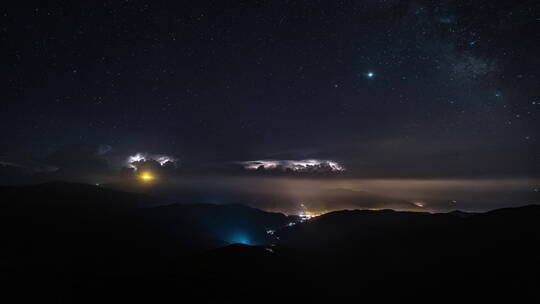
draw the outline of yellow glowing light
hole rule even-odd
[[[149,173],[147,172],[143,172],[145,173],[141,173],[139,176],[142,181],[147,182],[151,181],[151,180],[155,179],[155,177]]]

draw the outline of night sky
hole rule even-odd
[[[177,176],[200,175],[211,177],[239,175],[252,180],[261,174],[271,180],[273,170],[280,177],[300,174],[303,179],[331,180],[427,180],[506,180],[521,193],[537,192],[539,172],[540,56],[540,3],[536,1],[421,1],[364,1],[121,1],[93,2],[80,6],[75,3],[49,1],[49,6],[16,7],[4,8],[0,16],[1,79],[0,162],[4,171],[24,170],[51,179],[85,180],[86,176],[111,176],[125,168],[128,157],[140,153],[148,159],[169,156]],[[499,204],[530,202],[511,199]]]

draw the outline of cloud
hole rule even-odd
[[[125,165],[130,168],[138,170],[141,165],[148,162],[157,162],[161,166],[173,164],[175,167],[177,164],[177,159],[173,157],[165,155],[155,154],[149,154],[140,152],[133,155],[127,157]]]
[[[0,160],[0,184],[23,184],[59,180],[79,182],[92,182],[99,177],[111,177],[114,173],[107,160],[103,154],[111,150],[111,147],[88,145],[76,145],[72,146],[67,146],[43,157],[36,159],[23,158],[15,160]]]
[[[289,172],[287,171],[302,173],[317,173],[340,172],[345,171],[345,167],[336,161],[329,160],[307,159],[305,160],[259,160],[245,161],[237,162],[247,170],[267,170]]]
[[[109,145],[76,145],[64,147],[42,158],[35,160],[26,159],[20,160],[0,160],[0,184],[22,184],[57,180],[88,183],[101,183],[120,182],[132,177],[138,169],[151,171],[162,176],[169,176],[177,174],[177,159],[171,156],[159,154],[138,153],[128,156],[117,151],[113,152],[113,148]]]
[[[24,168],[26,167],[22,165],[17,163],[6,161],[0,160],[0,166],[7,167],[8,167]]]
[[[86,145],[78,145],[74,146],[65,147],[49,155],[40,161],[50,166],[58,167],[55,178],[60,179],[69,179],[73,178],[77,180],[82,179],[86,177],[100,175],[109,175],[111,171],[108,161],[98,152],[103,151],[99,146]]]
[[[109,145],[100,145],[97,150],[97,155],[104,155],[108,153],[112,150],[112,147]]]

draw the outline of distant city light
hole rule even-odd
[[[310,213],[302,213],[304,212],[300,213],[299,215],[301,222],[303,222],[312,218],[318,216],[318,215]]]
[[[314,212],[308,211],[306,206],[304,203],[300,203],[302,210],[298,215],[300,218],[300,222],[303,222],[312,218],[320,215],[326,213],[324,212]]]

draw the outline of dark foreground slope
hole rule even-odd
[[[540,206],[530,206],[463,216],[459,213],[435,214],[391,211],[342,211],[334,212],[291,226],[286,225],[294,218],[237,205],[175,205],[147,208],[156,204],[153,198],[83,185],[54,184],[34,187],[2,188],[0,240],[3,244],[0,259],[2,286],[22,299],[33,298],[71,302],[95,301],[182,300],[193,294],[201,298],[230,296],[256,298],[271,296],[357,295],[365,298],[383,298],[426,297],[433,299],[452,296],[464,299],[474,295],[482,299],[498,297],[502,294],[515,298],[534,298],[539,281],[540,266]],[[278,230],[270,239],[266,233],[267,228]]]
[[[430,299],[452,298],[460,301],[497,299],[504,298],[516,301],[520,299],[535,299],[539,297],[537,289],[540,282],[540,206],[527,206],[522,208],[502,209],[482,214],[463,216],[455,213],[443,214],[396,212],[391,210],[373,211],[342,211],[334,212],[277,231],[274,235],[274,246],[267,247],[267,251],[250,249],[242,247],[227,248],[206,256],[198,256],[195,265],[212,265],[210,269],[199,267],[192,270],[202,282],[198,287],[217,289],[219,294],[224,294],[240,285],[258,294],[317,296],[357,296],[367,299],[383,300]]]
[[[333,294],[356,294],[360,291],[365,294],[384,293],[389,288],[402,294],[416,294],[449,293],[494,295],[498,292],[517,292],[522,295],[535,296],[540,272],[540,206],[529,206],[521,208],[503,209],[463,218],[452,214],[435,214],[396,212],[390,210],[376,211],[342,211],[330,213],[280,232],[278,242],[281,254],[292,257],[298,267],[303,268],[318,289]]]
[[[255,245],[267,243],[266,230],[285,226],[291,219],[282,214],[267,212],[239,205],[213,205],[207,204],[165,205],[160,201],[145,195],[124,192],[88,185],[61,183],[50,183],[35,186],[15,187],[0,187],[0,242],[2,246],[0,253],[0,273],[3,286],[38,288],[45,295],[72,298],[72,291],[100,286],[105,287],[109,281],[121,286],[121,282],[162,280],[167,274],[190,264],[193,254],[239,242]],[[23,291],[21,295],[35,295]],[[113,282],[121,277],[121,281]]]

